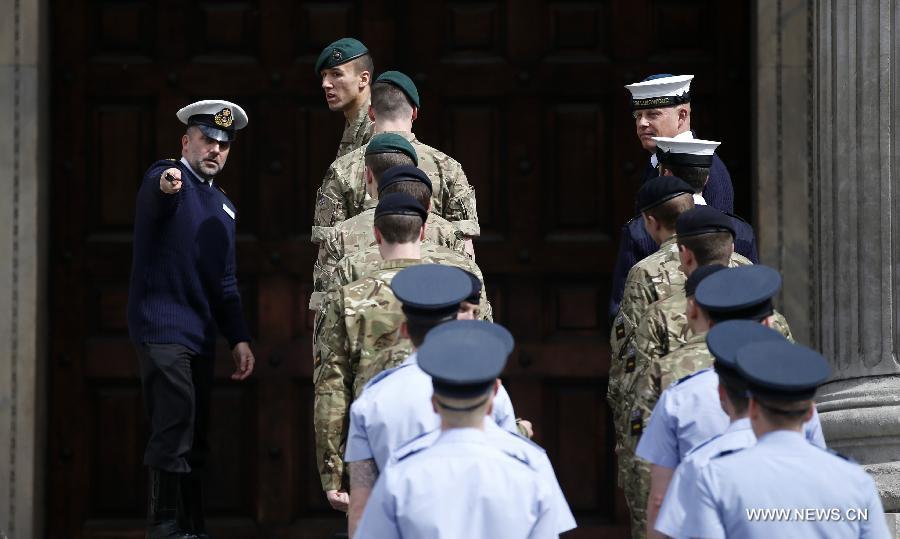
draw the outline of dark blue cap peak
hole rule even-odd
[[[433,264],[422,264],[408,267],[397,273],[390,284],[393,293],[402,304],[403,311],[407,318],[430,319],[443,319],[454,315],[458,312],[460,303],[471,294],[471,282],[466,272],[456,267]]]
[[[823,356],[814,350],[782,339],[751,343],[737,350],[736,363],[738,372],[745,380],[752,395],[757,398],[791,401],[812,399],[817,388],[828,380],[830,373],[829,365]]]
[[[698,285],[694,296],[696,301],[709,315],[716,322],[732,319],[741,319],[760,320],[772,314],[773,308],[771,299],[780,291],[782,280],[780,274],[772,268],[761,265],[750,265],[727,269],[708,276]]]
[[[756,321],[744,320],[731,320],[714,325],[709,331],[706,337],[706,341],[709,352],[715,358],[716,368],[723,366],[733,370],[736,369],[737,354],[740,349],[751,343],[767,341],[786,341],[785,337],[775,330],[771,329]]]
[[[679,215],[676,221],[676,235],[681,238],[711,233],[728,232],[734,238],[735,232],[732,218],[719,210],[710,206],[700,205]]]
[[[637,205],[640,212],[646,211],[664,203],[678,196],[685,194],[694,194],[693,188],[682,179],[675,176],[659,176],[645,182],[638,191],[637,196]]]
[[[509,352],[507,345],[497,334],[493,323],[484,321],[452,321],[440,325],[428,334],[424,343],[418,350],[417,359],[419,367],[432,377],[435,394],[458,398],[471,398],[486,393],[505,366]]]
[[[719,271],[727,269],[726,267],[720,264],[711,264],[697,267],[687,279],[685,283],[685,290],[686,296],[690,297],[694,296],[697,286],[707,277]]]
[[[455,328],[464,328],[469,327],[491,332],[504,343],[507,354],[512,353],[515,345],[513,336],[505,327],[499,324],[487,322],[487,326],[483,320],[461,320],[454,321],[452,325],[442,324],[431,329],[426,336],[426,340],[443,332]]]
[[[431,192],[433,189],[432,184],[427,174],[416,166],[406,165],[399,165],[387,169],[382,175],[378,182],[378,192],[380,193],[388,186],[395,183],[407,181],[417,181],[426,185]]]
[[[642,82],[644,82],[664,78],[674,77],[674,75],[670,74],[655,74],[647,76],[644,80],[643,78]]]

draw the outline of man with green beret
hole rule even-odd
[[[377,133],[397,133],[410,142],[418,155],[418,166],[431,179],[433,191],[430,211],[453,223],[462,234],[469,238],[480,234],[477,215],[474,189],[470,185],[459,163],[445,154],[418,141],[411,129],[420,109],[419,95],[415,85],[409,77],[397,71],[387,71],[379,76],[372,86],[372,104],[369,112]],[[311,236],[313,242],[320,243],[325,239],[328,229],[374,205],[375,201],[366,193],[365,164],[365,148],[359,148],[335,160],[329,168],[318,193]],[[468,249],[473,252],[470,242]]]
[[[353,38],[342,38],[325,47],[316,61],[315,72],[321,76],[321,86],[325,94],[326,102],[330,110],[343,112],[345,119],[345,126],[336,157],[338,158],[367,143],[373,134],[373,125],[368,115],[370,103],[370,82],[374,72],[374,64],[370,53],[363,43]]]
[[[343,458],[350,406],[369,378],[381,371],[377,364],[382,352],[403,340],[399,328],[405,317],[389,286],[394,276],[403,268],[422,263],[422,242],[428,210],[408,193],[394,193],[380,198],[374,213],[374,232],[381,261],[376,269],[363,278],[340,287],[332,287],[327,294],[316,322],[314,373],[314,425],[316,440],[317,462],[323,489],[330,504],[336,509],[347,511],[347,495],[342,491],[344,471]]]
[[[419,161],[414,148],[404,137],[395,133],[381,133],[374,136],[365,149],[365,159],[366,191],[373,200],[378,200],[379,196],[397,192],[406,192],[418,200],[426,209],[430,208],[432,196],[432,184],[427,175],[415,166]],[[318,310],[332,272],[339,261],[346,256],[377,244],[373,233],[374,208],[370,208],[330,229],[325,240],[319,244],[319,255],[314,268],[314,291],[310,299],[310,310]],[[426,227],[425,243],[435,243],[465,255],[465,243],[461,233],[448,221],[437,215],[432,214]],[[382,185],[382,178],[388,180]]]

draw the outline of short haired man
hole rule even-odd
[[[638,137],[642,146],[651,156],[642,181],[646,182],[658,174],[657,139],[663,137],[684,141],[694,139],[690,123],[691,106],[690,87],[693,75],[679,75],[660,74],[647,77],[643,81],[626,86],[632,95],[632,108]],[[618,310],[627,273],[634,264],[657,250],[658,244],[646,233],[638,219],[633,219],[623,226],[616,265],[614,269],[609,311],[610,318],[614,317]],[[733,190],[730,176],[727,169],[718,156],[713,155],[711,163],[708,168],[709,181],[702,188],[703,201],[724,212],[733,213]],[[737,251],[756,263],[756,256],[750,256],[739,244]]]
[[[422,170],[416,167],[417,157],[412,145],[402,136],[392,133],[378,133],[366,147],[366,189],[370,197],[377,201],[381,194],[386,195],[395,192],[404,192],[416,198],[426,209],[430,209],[433,189],[430,179]],[[324,241],[319,245],[319,255],[314,271],[314,292],[311,296],[310,309],[317,311],[337,263],[346,256],[376,245],[373,233],[374,208],[370,208],[355,216],[340,223],[331,230]],[[466,246],[462,234],[448,221],[436,214],[430,214],[424,243],[432,243],[446,247],[467,257]],[[383,165],[399,163],[388,168]]]
[[[138,355],[144,403],[152,428],[143,459],[150,471],[147,537],[206,537],[202,502],[201,475],[209,449],[207,436],[217,328],[227,337],[235,364],[234,380],[244,380],[253,372],[254,358],[249,346],[250,335],[243,317],[235,270],[235,206],[213,180],[224,167],[237,131],[249,123],[244,109],[229,101],[207,100],[194,103],[179,110],[176,117],[188,127],[181,139],[182,159],[156,161],[145,174],[137,195],[133,248],[133,260],[127,310],[129,333]]]
[[[372,491],[356,535],[358,539],[374,538],[385,539],[404,537],[502,537],[512,539],[558,536],[557,523],[553,513],[550,487],[524,453],[507,451],[491,443],[485,431],[485,416],[491,414],[501,373],[510,349],[489,322],[479,322],[479,328],[466,324],[460,327],[450,327],[461,322],[447,322],[447,329],[427,339],[418,352],[418,365],[431,379],[433,390],[432,407],[440,416],[441,434],[431,446],[401,455],[382,472]]]
[[[419,93],[413,81],[406,75],[397,71],[387,71],[377,78],[372,88],[372,102],[370,113],[377,133],[397,133],[410,141],[418,156],[418,167],[424,171],[431,180],[433,188],[431,211],[453,223],[464,236],[471,238],[480,234],[477,215],[474,190],[469,184],[460,164],[442,152],[418,141],[412,131],[412,126],[418,115],[420,108]],[[337,159],[329,167],[318,193],[311,238],[313,242],[319,243],[326,237],[328,229],[374,205],[374,201],[366,195],[365,168],[365,149],[360,148]]]
[[[781,288],[781,276],[775,269],[758,265],[726,269],[721,267],[695,271],[691,279],[693,298],[688,300],[688,319],[695,336],[687,344],[663,358],[662,362],[669,365],[668,370],[676,370],[681,363],[698,370],[665,389],[653,408],[649,423],[645,422],[648,403],[638,410],[637,417],[633,420],[634,436],[639,437],[636,454],[638,458],[650,464],[649,495],[642,493],[649,508],[648,529],[652,529],[655,516],[674,470],[690,449],[712,436],[722,432],[728,427],[728,420],[718,405],[716,373],[709,368],[713,359],[704,337],[712,327],[725,321],[739,319],[750,320],[772,328],[775,314],[772,299]],[[814,444],[825,446],[818,415],[814,414],[805,429],[806,437]],[[637,389],[636,394],[648,394],[649,390]]]
[[[353,38],[341,38],[326,46],[319,55],[315,65],[315,73],[321,77],[321,86],[324,92],[327,105],[331,111],[341,111],[345,118],[345,124],[336,159],[366,144],[372,136],[374,128],[368,114],[370,103],[370,85],[374,72],[374,64],[370,52],[362,42]]]
[[[383,371],[371,379],[351,406],[349,431],[345,456],[350,475],[350,495],[349,528],[352,536],[374,482],[380,471],[385,469],[389,458],[401,444],[439,427],[439,418],[430,407],[431,379],[417,365],[417,351],[430,331],[453,320],[472,317],[463,309],[463,303],[472,296],[476,287],[480,290],[480,281],[470,278],[470,274],[458,268],[431,264],[422,264],[401,270],[390,283],[394,294],[401,303],[404,319],[400,332],[412,342],[412,351],[399,367]],[[511,400],[501,384],[494,398],[493,424],[510,432],[516,432],[516,423]],[[512,338],[505,329],[495,325],[495,330],[512,343]]]
[[[748,416],[758,443],[746,449],[723,452],[712,458],[699,474],[696,495],[686,507],[687,520],[683,530],[685,536],[711,538],[737,537],[758,538],[783,537],[890,537],[881,501],[873,479],[858,465],[840,456],[808,443],[801,433],[804,423],[810,419],[815,409],[814,398],[817,387],[829,380],[830,369],[824,357],[814,350],[782,340],[769,340],[745,345],[736,352],[736,367],[749,392]],[[749,512],[773,508],[787,513],[789,518],[759,519],[750,518]],[[830,513],[826,518],[796,518],[796,514],[807,515],[811,510]]]

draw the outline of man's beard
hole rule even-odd
[[[213,179],[215,175],[219,173],[224,167],[224,165],[212,164],[200,158],[195,166],[195,169],[199,175],[208,181]]]

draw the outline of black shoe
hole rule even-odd
[[[205,527],[205,518],[203,506],[202,480],[197,472],[193,472],[188,474],[184,474],[180,479],[180,495],[177,520],[183,529],[195,534],[198,539],[210,539]]]
[[[195,535],[183,531],[176,521],[176,508],[178,503],[179,479],[183,475],[150,468],[149,473],[149,484],[148,517],[146,539],[198,539]]]

